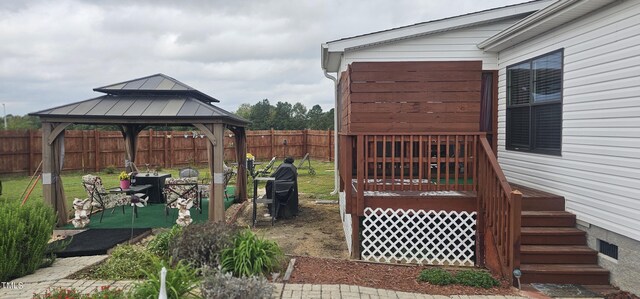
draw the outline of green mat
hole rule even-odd
[[[109,209],[104,212],[104,217],[100,223],[100,213],[96,213],[90,217],[91,221],[86,228],[167,228],[173,226],[178,216],[178,209],[169,209],[169,215],[165,216],[165,204],[151,204],[142,208],[138,208],[138,217],[133,219],[132,224],[132,206],[125,206],[125,214],[122,213],[122,208],[118,207],[112,212],[113,209]],[[191,209],[191,216],[194,223],[201,223],[208,220],[208,214],[209,200],[205,197],[202,201],[202,213],[198,210],[194,208]],[[230,186],[226,189],[229,196],[228,201],[225,197],[225,210],[229,208],[233,203],[234,199],[233,195],[235,190],[234,186]],[[64,229],[75,229],[71,223],[61,228]]]

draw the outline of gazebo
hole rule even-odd
[[[125,166],[128,171],[132,171],[132,167],[136,160],[137,140],[138,135],[144,128],[154,125],[194,126],[208,138],[208,154],[209,167],[212,178],[210,188],[209,221],[224,221],[224,178],[223,171],[224,149],[224,129],[229,129],[234,133],[238,166],[236,199],[246,200],[246,137],[245,128],[249,121],[211,104],[218,100],[164,74],[157,74],[93,89],[106,95],[28,114],[40,117],[42,124],[42,179],[44,200],[50,204],[58,214],[58,225],[65,225],[68,219],[66,202],[60,174],[64,159],[64,131],[70,124],[84,124],[115,125],[120,128],[125,142]]]

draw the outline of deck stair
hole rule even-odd
[[[521,241],[521,259],[522,283],[549,283],[595,285],[609,285],[609,272],[598,265],[598,252],[586,246],[586,233],[576,228],[576,218],[574,214],[564,211],[564,197],[538,191],[532,192],[525,187],[513,186],[514,189],[523,190]]]

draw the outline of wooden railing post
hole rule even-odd
[[[364,135],[357,135],[357,163],[357,209],[356,213],[359,217],[364,215],[364,180],[366,179],[364,175],[365,158],[364,155]]]
[[[511,199],[510,220],[509,228],[510,232],[510,239],[512,247],[510,251],[511,255],[510,256],[511,272],[515,269],[520,267],[520,257],[521,235],[521,220],[522,194],[519,190],[513,190],[510,195]],[[512,274],[508,275],[513,279]]]

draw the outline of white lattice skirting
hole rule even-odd
[[[379,208],[373,209],[366,207],[362,233],[362,260],[397,263],[396,262],[440,265],[473,266],[474,249],[475,241],[476,212],[459,212],[389,209],[384,210]]]
[[[352,226],[351,215],[345,213],[346,207],[346,200],[344,192],[339,192],[339,203],[341,219],[342,219],[344,233],[349,253],[351,254],[352,250]]]

